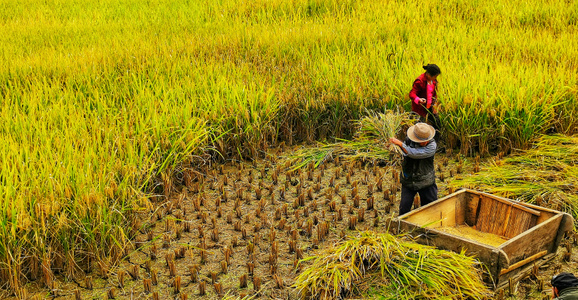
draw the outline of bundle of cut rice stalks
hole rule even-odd
[[[481,265],[474,259],[465,255],[437,249],[433,247],[414,243],[401,236],[394,236],[390,234],[366,231],[321,252],[317,255],[304,259],[299,263],[308,265],[296,279],[294,286],[303,299],[335,299],[351,297],[390,299],[481,299],[491,294],[482,279]]]
[[[359,122],[359,128],[354,139],[359,142],[366,141],[378,142],[386,147],[389,151],[401,154],[402,150],[398,147],[390,143],[389,140],[392,137],[396,137],[400,132],[404,125],[409,125],[414,123],[415,121],[411,114],[407,113],[395,113],[392,111],[387,111],[384,113],[372,113],[368,112],[368,116],[362,118]]]
[[[340,142],[332,144],[321,144],[317,147],[302,150],[295,153],[294,157],[302,159],[293,169],[298,169],[312,162],[317,166],[332,157],[339,156],[351,160],[374,161],[390,161],[392,164],[396,162],[398,158],[389,154],[394,153],[402,153],[402,150],[397,146],[390,143],[389,138],[397,136],[405,125],[413,124],[415,120],[410,113],[397,113],[390,110],[383,113],[368,112],[367,116],[358,121],[358,129],[353,140],[341,140]]]

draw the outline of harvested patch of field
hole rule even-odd
[[[113,293],[117,299],[152,298],[156,292],[161,300],[186,296],[190,299],[207,299],[256,297],[282,299],[297,299],[297,292],[291,286],[306,262],[295,268],[299,259],[320,254],[321,250],[329,248],[364,230],[383,232],[387,230],[387,218],[396,215],[399,198],[399,185],[395,182],[400,167],[388,165],[387,161],[364,162],[347,160],[337,155],[331,156],[317,167],[311,162],[296,170],[294,154],[307,147],[298,146],[273,150],[266,158],[252,163],[233,161],[185,173],[185,184],[176,188],[166,201],[157,202],[154,211],[143,213],[138,222],[138,231],[131,250],[124,254],[122,262],[114,267],[107,261],[93,262],[91,271],[77,274],[75,282],[66,282],[61,273],[56,275],[56,288],[51,294],[72,297],[77,289],[83,299],[102,299]],[[548,265],[523,281],[516,283],[516,295],[511,299],[522,299],[527,295],[548,295],[547,283],[552,273],[562,270],[575,270],[578,258],[573,254],[565,261],[566,247],[560,247],[558,256]],[[438,183],[441,197],[454,191],[446,185],[457,178],[470,176],[476,168],[475,161],[450,152],[436,155]],[[29,295],[50,295],[51,291],[39,287],[40,282],[28,285]],[[567,240],[571,250],[576,247],[575,241]],[[545,285],[543,291],[538,291],[539,281]]]

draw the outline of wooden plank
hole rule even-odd
[[[482,209],[483,205],[481,199],[482,198],[477,197],[476,199],[478,203],[477,202],[477,207],[475,219],[474,228],[479,230],[483,221],[483,218],[482,213],[483,215]]]
[[[492,198],[482,197],[486,203],[489,203],[489,209],[487,217],[487,220],[483,226],[481,231],[486,232],[490,232],[496,220],[496,212],[498,208],[499,202],[495,201],[494,202]]]
[[[484,198],[480,198],[480,212],[477,220],[476,227],[475,227],[477,230],[484,231],[487,229],[488,223],[489,212],[491,208],[491,204],[492,204],[488,199]]]
[[[527,213],[514,207],[512,209],[512,220],[509,225],[508,228],[506,235],[507,238],[512,238],[522,233],[527,230],[527,226],[525,225],[526,221],[530,214]]]
[[[516,223],[512,224],[512,237],[513,237],[522,233],[525,231],[525,226],[526,220],[528,216],[522,211],[517,209],[513,210],[515,211],[517,216],[516,221]]]
[[[486,222],[487,226],[482,227],[482,231],[487,232],[489,233],[495,221],[496,215],[495,213],[497,210],[496,206],[498,205],[498,202],[493,200],[489,198],[487,198],[486,202],[490,203],[490,208],[488,213],[487,220]]]
[[[551,260],[556,257],[556,253],[550,253],[535,261],[503,275],[499,276],[499,281],[496,283],[495,290],[498,290],[507,287],[509,283],[509,279],[512,278],[516,282],[522,279],[527,277],[531,272],[534,266],[540,267]]]
[[[566,213],[559,213],[562,215],[562,219],[559,225],[555,240],[554,241],[552,247],[550,251],[555,253],[560,243],[566,232],[574,230],[573,229],[574,225],[574,220],[572,216],[570,214]]]
[[[517,211],[516,209],[512,207],[511,210],[511,211],[508,224],[506,230],[505,228],[504,236],[508,238],[511,238],[512,236],[513,229],[517,221],[518,216]]]
[[[523,228],[525,232],[526,231],[531,228],[532,216],[535,216],[531,214],[525,214],[525,220]],[[536,217],[537,219],[537,216]]]
[[[486,203],[487,210],[486,211],[484,224],[481,229],[482,231],[487,232],[488,232],[491,225],[491,221],[494,214],[493,215],[494,206],[498,203],[489,198],[482,197],[484,203]]]
[[[493,201],[493,199],[485,197],[481,197],[484,198],[487,203],[489,203],[489,209],[488,214],[486,218],[486,226],[483,227],[483,231],[486,232],[490,232],[491,227],[494,223],[496,215],[495,212],[497,209],[498,202],[497,201]]]
[[[513,264],[506,269],[502,269],[499,274],[500,276],[512,271],[524,265],[540,258],[544,256],[548,253],[548,250],[544,250],[531,256],[527,258],[517,262]]]
[[[498,235],[500,234],[504,225],[503,225],[506,220],[506,215],[507,211],[510,206],[504,203],[502,203],[498,202],[497,210],[496,210],[495,214],[496,216],[494,220],[493,225],[491,228],[490,233]]]
[[[533,215],[523,212],[521,212],[522,220],[521,225],[518,229],[517,227],[517,234],[520,234],[526,231],[530,228],[530,224],[531,216]]]
[[[561,212],[552,209],[524,202],[514,202],[517,204],[534,210],[543,213],[549,213],[553,215],[559,214]],[[498,197],[499,198],[498,196],[493,195],[494,197]],[[507,200],[512,201],[512,200],[507,199]]]
[[[497,201],[492,201],[492,209],[491,207],[487,230],[484,232],[492,233],[496,224],[498,221],[499,213],[499,209],[501,205],[501,203]]]
[[[563,215],[559,215],[551,218],[547,221],[537,225],[521,234],[518,235],[500,246],[500,247],[508,256],[511,263],[515,263],[542,251],[547,250],[554,253],[556,249],[552,249],[552,244],[556,238],[556,231],[557,233]]]
[[[511,238],[515,236],[516,231],[515,230],[518,225],[520,216],[519,212],[520,211],[512,207],[511,220],[509,223],[508,228],[505,235],[507,238]]]
[[[510,265],[510,261],[508,256],[503,250],[499,249],[493,249],[492,256],[494,261],[489,263],[484,263],[488,269],[488,271],[491,275],[492,279],[491,282],[496,286],[499,282],[500,278],[499,273],[501,269]]]
[[[480,227],[482,222],[482,207],[483,205],[481,201],[481,197],[480,199],[479,196],[476,199],[475,197],[475,201],[477,201],[477,205],[476,212],[475,222],[473,226],[475,229],[479,230]]]
[[[464,197],[460,197],[456,199],[455,206],[455,224],[458,225],[463,225],[465,222],[465,209],[466,211],[465,205],[465,201],[466,201]]]
[[[441,222],[445,226],[455,226],[455,214],[456,198],[450,198],[440,202],[436,202],[436,205],[429,205],[422,207],[415,212],[410,214],[408,213],[401,217],[402,220],[422,226],[426,226],[430,228],[441,227]]]
[[[416,214],[420,214],[421,211],[426,210],[431,206],[436,206],[449,200],[450,201],[455,202],[456,200],[457,199],[466,195],[468,190],[464,189],[461,189],[449,195],[443,197],[429,204],[413,210],[412,210],[400,217],[404,219]]]
[[[404,220],[399,220],[399,226],[400,232],[408,232],[415,237],[417,242],[423,244],[435,246],[441,249],[453,251],[459,253],[465,248],[467,255],[474,256],[491,270],[493,279],[497,275],[502,268],[506,268],[509,264],[509,260],[506,254],[503,250],[475,241],[440,231],[435,229],[423,228],[415,225]]]
[[[473,227],[476,225],[478,216],[480,211],[480,207],[479,202],[480,202],[480,198],[478,195],[474,194],[472,195],[468,194],[468,197],[465,197],[466,204],[465,217],[465,223],[470,226]]]
[[[537,221],[539,217],[534,215],[531,215],[529,227],[530,228],[534,227],[537,223]]]
[[[498,235],[501,234],[502,230],[502,229],[504,226],[505,222],[507,222],[507,218],[508,208],[510,208],[512,206],[502,203],[502,205],[499,211],[499,215],[498,222],[496,222],[496,225],[493,231],[493,233]]]
[[[521,234],[526,231],[526,227],[525,225],[529,217],[528,213],[527,215],[524,211],[518,210],[516,207],[515,211],[516,210],[518,217],[518,223],[513,228],[513,236],[517,236],[517,235]]]
[[[553,216],[558,214],[561,213],[561,212],[547,208],[523,202],[519,202],[520,205],[536,210],[542,212],[537,221],[537,224],[541,223],[547,220]]]
[[[512,205],[514,207],[518,208],[527,212],[535,215],[540,216],[541,212],[538,210],[533,209],[524,205],[519,204],[519,203],[509,199],[485,193],[481,193],[482,195],[498,201]]]
[[[512,209],[512,206],[508,206],[504,219],[504,221],[500,230],[498,234],[502,236],[505,236],[506,231],[509,225],[510,217]]]

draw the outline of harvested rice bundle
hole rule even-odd
[[[332,144],[319,144],[318,147],[306,149],[297,152],[292,156],[301,161],[293,166],[293,170],[299,169],[309,165],[317,167],[327,160],[336,159],[342,157],[348,160],[379,161],[389,160],[391,152],[401,153],[402,150],[398,147],[389,143],[389,138],[396,136],[401,130],[403,126],[411,124],[415,121],[409,113],[396,113],[392,111],[387,111],[384,113],[378,113],[368,112],[368,115],[360,120],[358,124],[358,129],[353,140],[341,140],[341,142]]]
[[[377,293],[383,299],[479,299],[490,294],[482,279],[482,272],[477,268],[479,264],[475,259],[465,255],[437,249],[433,247],[419,244],[407,240],[402,236],[394,236],[390,234],[366,231],[341,243],[326,249],[317,255],[301,260],[299,264],[309,264],[296,278],[294,285],[302,298],[328,298],[333,299],[357,296],[371,297]]]
[[[388,142],[389,138],[396,137],[404,125],[409,125],[414,121],[409,113],[395,113],[392,111],[387,111],[384,113],[370,113],[359,121],[359,129],[354,140],[361,141],[373,141],[385,144],[389,151],[401,154],[401,149],[393,145]]]

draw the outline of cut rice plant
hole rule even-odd
[[[365,231],[339,244],[323,250],[316,255],[301,260],[300,264],[306,265],[295,281],[294,286],[302,298],[311,299],[334,299],[361,296],[365,298],[396,299],[480,299],[490,294],[489,289],[483,284],[481,266],[474,258],[461,254],[437,249],[433,247],[415,243],[402,236]]]
[[[391,157],[390,153],[397,153],[401,154],[402,150],[389,142],[389,138],[398,136],[402,128],[415,122],[415,118],[411,114],[403,112],[395,112],[391,110],[387,110],[383,113],[366,111],[368,115],[364,117],[357,123],[356,130],[353,140],[339,139],[339,142],[331,144],[319,144],[319,146],[298,151],[293,157],[300,158],[300,162],[293,166],[293,169],[299,169],[308,165],[313,161],[315,168],[328,159],[338,156],[351,160],[376,161],[395,163],[395,157]]]
[[[313,165],[316,168],[328,159],[329,159],[334,155],[340,155],[344,152],[339,146],[339,144],[328,144],[318,143],[317,147],[300,150],[294,156],[302,159],[299,162],[293,166],[293,171],[308,166],[311,162]]]
[[[459,176],[448,185],[454,188],[471,188],[513,199],[519,200],[570,213],[576,221],[578,217],[578,190],[575,185],[578,180],[578,136],[546,135],[539,138],[531,149],[522,151],[503,159],[497,159],[474,175]]]
[[[368,112],[368,115],[360,120],[357,132],[355,136],[355,141],[362,141],[377,142],[383,144],[385,144],[389,151],[403,154],[402,150],[389,142],[389,138],[398,136],[403,126],[413,124],[416,120],[411,113],[403,112],[394,112],[389,110],[384,113],[376,113]]]

